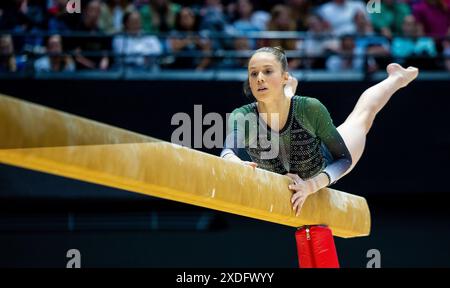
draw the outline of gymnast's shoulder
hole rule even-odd
[[[323,103],[318,99],[313,97],[301,95],[295,95],[291,97],[296,108],[298,108],[303,110],[308,109],[315,111],[313,110],[321,109],[325,108],[326,109]]]
[[[255,112],[256,102],[252,102],[252,103],[244,105],[240,107],[234,109],[231,113],[233,115],[239,114],[243,114],[245,115],[249,113],[253,113]]]

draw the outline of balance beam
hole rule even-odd
[[[333,235],[345,238],[367,236],[370,232],[370,213],[365,198],[328,188],[323,189],[308,197],[299,216],[295,216],[290,200],[292,193],[287,187],[291,181],[289,177],[222,159],[219,157],[94,121],[0,94],[0,162],[6,164],[130,191],[222,211],[294,227],[318,224],[327,225],[333,231]]]

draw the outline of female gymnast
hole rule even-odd
[[[366,90],[360,97],[353,110],[344,122],[336,128],[325,106],[318,99],[301,96],[293,96],[297,86],[297,80],[289,75],[286,55],[281,48],[264,47],[255,51],[248,63],[248,79],[244,85],[244,92],[255,98],[256,102],[234,109],[229,119],[229,133],[220,157],[289,176],[294,181],[288,186],[293,192],[292,200],[293,209],[297,216],[308,195],[332,184],[351,171],[359,160],[363,152],[367,135],[377,114],[381,110],[396,91],[406,86],[418,76],[418,69],[413,67],[404,68],[394,63],[387,66],[388,78]],[[261,131],[265,131],[270,142],[270,135],[277,135],[279,148],[273,157],[261,157],[268,149],[262,142]],[[256,115],[256,125],[238,125],[238,116],[247,116]],[[239,151],[243,146],[253,162],[242,161],[238,156]],[[256,127],[259,133],[253,135],[250,130]]]

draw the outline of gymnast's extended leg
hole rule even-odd
[[[388,77],[381,82],[365,90],[358,100],[353,110],[344,122],[337,128],[350,152],[352,157],[352,165],[344,175],[350,172],[359,160],[364,150],[366,137],[378,112],[382,109],[396,91],[406,86],[418,76],[418,69],[413,67],[403,68],[398,64],[394,63],[387,66]]]

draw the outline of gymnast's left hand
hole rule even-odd
[[[295,193],[292,195],[291,202],[293,206],[293,210],[294,210],[297,217],[301,209],[308,196],[316,192],[315,186],[311,181],[302,179],[296,174],[287,173],[286,175],[294,181],[287,187]]]

